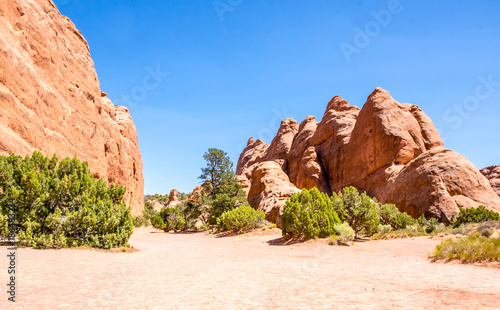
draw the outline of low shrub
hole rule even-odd
[[[325,194],[320,192],[316,187],[310,190],[302,190],[301,192],[293,194],[284,206],[283,213],[281,218],[282,224],[282,233],[285,238],[298,237],[314,238],[321,237],[327,237],[336,233],[334,225],[340,222],[339,216],[333,208],[333,204],[329,197]]]
[[[383,232],[379,232],[370,237],[370,239],[375,240],[401,239],[404,238],[412,238],[422,236],[428,236],[419,225],[415,224],[416,225],[411,225],[404,229],[394,230],[385,233]]]
[[[207,224],[203,224],[198,227],[197,228],[198,231],[206,231],[210,229],[209,225]]]
[[[335,224],[334,227],[336,231],[338,234],[338,242],[345,244],[346,244],[353,241],[355,237],[355,232],[353,228],[346,222],[345,222],[341,224]]]
[[[181,215],[177,208],[165,208],[156,214],[151,218],[151,223],[153,226],[155,228],[168,232],[172,230],[177,231],[181,231],[186,229],[186,221]]]
[[[472,229],[472,225],[470,224],[463,224],[458,227],[453,229],[451,232],[451,234],[456,235],[467,235],[471,233]]]
[[[134,227],[138,227],[149,226],[150,224],[149,220],[145,220],[147,219],[143,216],[138,216],[134,218]]]
[[[337,245],[339,243],[338,240],[339,236],[337,235],[331,235],[329,239],[329,245]]]
[[[48,158],[40,152],[34,152],[31,156],[21,157],[12,154],[8,156],[0,156],[0,220],[0,234],[6,238],[5,219],[12,210],[15,221],[13,229],[17,232],[18,245],[39,248],[56,248],[82,246],[87,246],[101,248],[111,248],[125,245],[133,231],[133,225],[134,221],[124,201],[123,196],[126,190],[124,186],[109,184],[102,179],[95,179],[88,167],[88,162],[82,162],[76,158],[66,158],[59,162],[57,157]]]
[[[217,229],[220,231],[234,231],[241,232],[253,229],[258,227],[264,222],[265,218],[264,212],[260,210],[256,210],[249,206],[244,205],[229,211],[224,212],[217,220]]]
[[[414,224],[412,225],[408,225],[405,229],[408,233],[415,234],[422,233],[420,234],[425,234],[426,232],[425,228],[424,227],[419,225],[420,224]]]
[[[153,207],[153,204],[149,201],[145,201],[145,206],[143,212],[143,214],[135,217],[134,220],[134,227],[141,227],[146,226],[146,227],[151,225],[151,219],[156,213],[156,212]]]
[[[488,237],[496,231],[500,231],[500,221],[487,221],[489,222],[461,224],[458,228],[454,228],[451,232],[451,234],[458,235],[456,234],[463,235],[469,235],[477,232],[484,236]]]
[[[382,234],[386,234],[392,231],[392,229],[391,225],[384,225],[380,224],[378,228],[378,233]]]
[[[380,207],[379,214],[380,222],[385,225],[390,225],[393,230],[403,229],[410,225],[416,224],[417,220],[412,217],[405,212],[400,212],[396,206],[392,204],[385,204]]]
[[[458,228],[460,225],[470,223],[479,223],[489,221],[500,221],[500,214],[491,210],[488,210],[482,205],[477,208],[461,208],[458,217],[452,219],[452,223],[453,227]]]
[[[490,238],[482,236],[478,233],[473,234],[462,238],[455,239],[453,238],[444,240],[436,247],[432,256],[431,256],[434,261],[439,260],[459,260],[462,262],[483,262],[500,261],[500,239],[496,238]]]
[[[493,230],[489,228],[484,228],[486,229],[483,229],[479,231],[477,232],[479,232],[481,236],[488,237],[492,236],[494,232]]]
[[[446,228],[444,224],[439,222],[438,218],[434,218],[426,219],[424,215],[421,215],[418,219],[418,224],[424,229],[426,233],[430,234],[430,233],[443,231]]]

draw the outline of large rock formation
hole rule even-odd
[[[172,189],[169,195],[169,200],[167,204],[166,203],[166,207],[170,208],[174,208],[178,205],[182,203],[179,199],[178,194],[178,190],[174,189]]]
[[[377,198],[383,203],[395,203],[399,209],[417,217],[423,214],[449,222],[452,216],[458,213],[460,208],[484,204],[493,209],[500,210],[500,198],[477,168],[464,157],[444,147],[442,140],[429,117],[415,105],[398,103],[383,89],[377,88],[368,98],[362,109],[352,106],[345,100],[337,96],[330,101],[320,123],[310,115],[299,125],[291,118],[283,121],[271,145],[251,138],[240,156],[237,167],[238,178],[247,192],[249,202],[253,207],[266,211],[269,219],[279,224],[279,213],[287,198],[299,188],[309,189],[315,187],[326,193],[339,192],[343,187],[354,186]]]
[[[500,195],[500,165],[495,165],[497,166],[492,166],[482,169],[481,172],[490,182],[491,185],[494,190]]]
[[[101,90],[87,42],[69,19],[61,15],[51,0],[9,0],[0,2],[0,135],[0,154],[7,154],[11,152],[22,155],[30,154],[35,150],[40,150],[50,156],[55,153],[60,158],[74,156],[89,162],[89,167],[96,177],[101,177],[110,182],[116,182],[127,186],[126,201],[135,216],[143,211],[143,186],[142,163],[135,125],[126,107],[114,106]]]

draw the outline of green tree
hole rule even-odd
[[[211,218],[215,219],[222,215],[225,212],[230,211],[242,205],[247,204],[246,195],[242,188],[241,184],[239,184],[235,179],[231,183],[220,186],[219,190],[214,199],[211,200],[210,210],[210,214]]]
[[[206,194],[210,195],[214,199],[219,192],[222,185],[234,183],[236,180],[233,170],[233,164],[226,152],[215,148],[210,148],[203,156],[206,162],[206,167],[202,168],[202,173],[199,178],[204,182],[202,186]]]
[[[203,216],[207,211],[206,207],[202,204],[197,203],[191,200],[186,200],[186,201],[178,205],[177,208],[182,216],[186,219],[186,228],[190,228],[194,226],[197,220],[201,220],[205,224],[207,219]]]
[[[179,209],[175,208],[164,208],[159,212],[154,215],[151,219],[151,223],[155,228],[163,230],[166,232],[168,232],[172,230],[177,231],[177,230],[181,231],[186,228],[186,222],[184,218],[180,213]]]
[[[381,224],[386,225],[390,225],[392,229],[396,230],[405,228],[409,226],[417,224],[417,220],[412,217],[405,212],[400,212],[396,206],[392,204],[385,204],[381,206],[380,205],[379,216]]]
[[[236,178],[233,168],[233,164],[230,159],[224,151],[214,148],[210,148],[203,156],[206,162],[206,167],[202,168],[202,175],[199,177],[203,182],[202,186],[203,192],[200,202],[201,205],[208,206],[208,217],[207,221],[211,224],[216,224],[217,220],[224,212],[232,210],[242,205],[248,204],[246,199],[246,195]]]
[[[375,198],[371,198],[365,193],[360,194],[356,188],[351,186],[344,188],[342,193],[338,195],[334,192],[331,198],[335,209],[340,217],[341,221],[346,221],[354,230],[356,234],[363,233],[367,235],[372,235],[377,231],[380,221],[378,214],[379,203]]]
[[[326,194],[321,192],[316,188],[309,190],[302,190],[301,192],[293,194],[284,206],[283,213],[281,218],[282,224],[282,235],[287,238],[294,237],[304,237],[308,238],[327,237],[336,233],[334,225],[340,223],[339,217],[333,207],[332,202]]]
[[[186,201],[188,198],[190,194],[188,193],[179,192],[178,196],[180,201]]]

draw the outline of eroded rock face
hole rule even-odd
[[[494,210],[500,210],[500,197],[495,193],[487,179],[465,157],[445,148],[441,139],[431,120],[418,106],[396,102],[387,91],[377,88],[368,98],[362,109],[352,106],[345,100],[337,96],[330,101],[322,120],[318,123],[314,117],[308,116],[297,129],[293,120],[285,119],[270,147],[263,142],[255,143],[252,138],[239,159],[237,169],[240,181],[248,188],[249,184],[248,199],[251,205],[267,212],[269,220],[279,221],[279,213],[288,196],[299,188],[309,189],[315,187],[326,193],[339,192],[344,186],[354,186],[377,198],[383,203],[395,203],[399,209],[417,217],[423,214],[441,219],[446,222],[463,207],[476,207],[483,204]]]
[[[498,195],[500,195],[500,165],[495,165],[497,166],[492,166],[482,169],[481,172],[490,182],[491,185]]]
[[[301,191],[290,182],[288,176],[283,171],[279,163],[272,161],[265,161],[256,165],[252,175],[251,186],[248,194],[248,198],[250,205],[257,209],[265,211],[267,220],[276,223],[278,227],[281,227],[281,216],[284,204],[292,194]]]
[[[50,156],[56,154],[59,158],[75,156],[82,160],[87,161],[94,176],[128,186],[125,198],[134,215],[141,214],[144,208],[143,195],[144,182],[142,171],[143,166],[140,154],[136,129],[128,109],[114,105],[101,90],[87,42],[69,19],[61,15],[53,3],[45,0],[10,0],[0,2],[0,133],[0,154],[4,155],[10,152],[21,155],[31,154],[35,150],[39,150]]]
[[[193,190],[191,194],[188,196],[188,200],[194,201],[195,203],[199,203],[203,194],[203,190],[202,186],[196,186]]]

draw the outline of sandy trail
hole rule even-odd
[[[431,263],[426,256],[439,241],[426,238],[362,242],[350,247],[330,246],[322,242],[278,246],[279,230],[222,238],[203,233],[191,234],[160,233],[150,228],[140,228],[133,234],[130,243],[139,251],[131,253],[114,253],[75,249],[51,250],[18,249],[18,279],[17,304],[7,303],[7,293],[2,293],[0,309],[262,309],[500,309],[500,269],[456,264]],[[7,279],[7,255],[1,254],[2,279]],[[6,247],[1,247],[1,253],[7,253]]]

